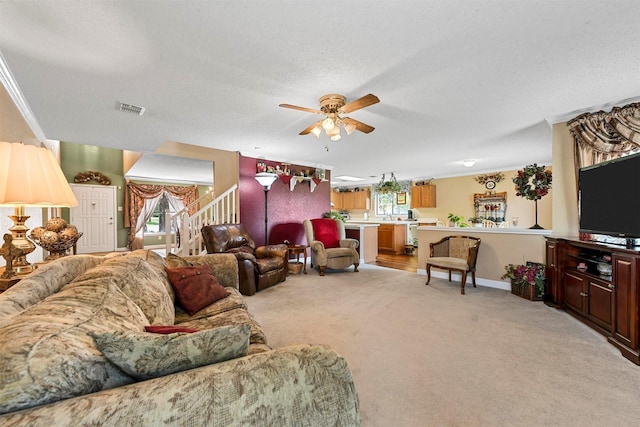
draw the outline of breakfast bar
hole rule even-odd
[[[419,249],[418,254],[418,274],[426,274],[426,261],[429,255],[429,244],[436,242],[446,236],[461,235],[476,237],[481,239],[476,267],[476,281],[479,285],[507,290],[510,290],[510,283],[501,279],[505,272],[505,267],[509,264],[523,264],[527,261],[545,263],[545,237],[551,235],[551,230],[515,228],[446,227],[420,226],[418,230]],[[444,271],[432,270],[432,276],[437,277],[448,278],[448,273]]]

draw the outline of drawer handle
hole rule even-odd
[[[589,295],[588,293],[580,292],[580,293],[579,295],[583,297],[588,297]]]
[[[612,284],[608,284],[608,288],[610,289],[614,289],[615,287],[616,286]]]

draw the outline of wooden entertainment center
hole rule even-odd
[[[547,287],[545,297],[545,302],[567,312],[594,329],[606,336],[609,342],[619,349],[624,357],[640,365],[640,327],[639,320],[640,298],[640,248],[627,248],[623,246],[587,241],[571,238],[546,237],[546,275]]]

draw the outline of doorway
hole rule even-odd
[[[116,242],[116,186],[99,186],[80,184],[70,184],[78,202],[77,206],[70,208],[70,221],[83,235],[77,243],[77,253],[82,254],[100,252],[111,252],[115,250]]]

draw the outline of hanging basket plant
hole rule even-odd
[[[383,194],[392,193],[397,193],[402,191],[400,184],[397,181],[393,173],[391,173],[391,178],[387,181],[385,178],[385,174],[382,175],[382,179],[375,188],[376,192]]]
[[[531,200],[538,200],[547,195],[552,185],[552,172],[544,166],[539,166],[535,163],[527,166],[522,170],[518,171],[516,176],[512,180],[515,185],[516,195]]]

